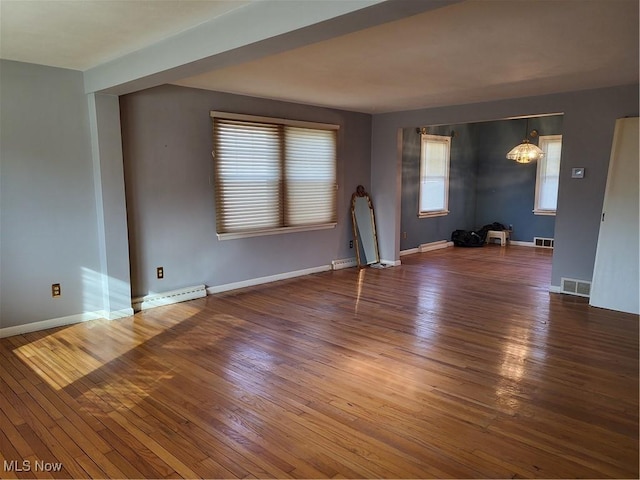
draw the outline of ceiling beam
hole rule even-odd
[[[84,72],[85,93],[99,92],[120,95],[175,81],[224,67],[248,61],[324,40],[455,3],[462,0],[345,0],[337,1],[315,0],[288,2],[277,0],[261,0],[247,5],[155,44],[93,68]]]

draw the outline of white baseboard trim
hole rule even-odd
[[[135,313],[133,308],[126,308],[120,310],[109,312],[105,312],[104,317],[105,318],[109,320],[115,320],[126,317],[131,316]]]
[[[413,248],[405,250],[400,251],[400,256],[408,255],[418,253],[420,252],[420,249],[416,247],[417,248]]]
[[[334,259],[331,263],[331,269],[334,270],[338,270],[347,268],[356,267],[357,265],[357,261],[355,257],[351,257],[351,258],[335,260]]]
[[[134,310],[131,308],[126,308],[121,310],[109,312],[102,310],[73,315],[40,321],[10,327],[0,328],[0,338],[8,337],[38,331],[100,319],[114,320],[134,315]]]
[[[391,266],[393,267],[400,266],[401,264],[401,260],[389,260],[381,259],[379,263],[383,264],[387,266]]]
[[[522,246],[531,247],[535,247],[536,245],[532,242],[521,241],[509,240],[508,244],[516,246]]]
[[[332,265],[321,265],[323,266],[316,267],[273,275],[245,280],[243,281],[226,284],[209,287],[205,290],[209,294],[215,294],[247,287],[298,277],[332,270]]]
[[[104,318],[105,318],[104,311],[98,311],[94,312],[88,312],[40,321],[15,326],[0,328],[0,338],[8,337],[43,330],[69,325]]]
[[[550,284],[549,291],[551,293],[564,293],[561,286],[551,285]]]
[[[132,306],[134,311],[139,311],[166,305],[173,304],[204,297],[208,294],[205,285],[197,285],[194,286],[170,291],[147,295],[148,296],[134,298],[132,301]]]
[[[419,252],[424,253],[424,252],[447,248],[454,245],[452,241],[443,240],[422,244],[418,248]]]

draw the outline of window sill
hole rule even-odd
[[[217,238],[221,241],[261,236],[275,235],[308,231],[321,230],[335,228],[338,223],[326,223],[328,224],[310,225],[291,227],[285,227],[259,230],[217,234]]]
[[[445,216],[449,214],[449,210],[441,210],[443,211],[425,212],[419,212],[418,214],[418,218],[427,218],[434,217]]]
[[[554,210],[540,210],[534,209],[533,211],[534,215],[554,216],[556,215],[556,211]]]

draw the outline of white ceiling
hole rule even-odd
[[[248,0],[26,0],[0,0],[0,58],[83,71],[145,47],[248,4]]]
[[[319,42],[175,81],[179,85],[368,112],[381,112],[466,103],[638,83],[638,0],[468,0]],[[235,9],[250,8],[250,1],[150,1],[101,1],[97,0],[59,1],[2,0],[0,4],[0,54],[3,58],[81,70],[85,70],[168,37]]]

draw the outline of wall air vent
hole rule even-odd
[[[534,244],[536,247],[545,248],[554,248],[554,238],[534,237]]]
[[[585,297],[589,297],[590,295],[591,282],[567,278],[562,277],[561,282],[561,293],[564,293],[579,296]]]

